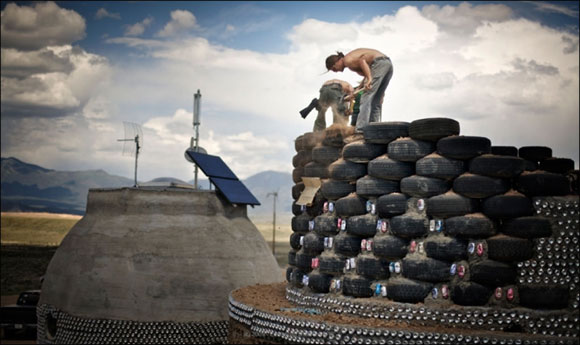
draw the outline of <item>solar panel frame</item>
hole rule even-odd
[[[216,177],[209,177],[210,180],[220,191],[226,197],[230,203],[235,204],[239,204],[260,205],[260,203],[254,196],[245,186],[241,181],[237,180],[227,179]]]
[[[193,160],[206,176],[211,177],[216,177],[221,178],[238,180],[237,176],[231,170],[219,156],[215,156],[202,153],[198,152],[187,151],[187,153]]]

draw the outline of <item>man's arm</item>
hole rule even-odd
[[[358,60],[359,65],[360,69],[365,77],[364,84],[365,91],[366,90],[370,90],[371,88],[372,80],[371,71],[369,66],[367,62],[366,61],[364,53]]]

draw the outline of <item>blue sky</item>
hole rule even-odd
[[[536,145],[552,147],[555,156],[575,159],[578,168],[578,2],[432,2],[428,1],[362,2],[155,2],[2,2],[2,138],[1,153],[50,168],[66,170],[103,169],[110,173],[132,177],[133,162],[122,154],[123,120],[142,124],[145,140],[140,160],[139,179],[143,181],[166,175],[190,181],[193,168],[182,156],[194,131],[191,125],[193,92],[202,91],[202,119],[200,144],[211,154],[220,155],[241,179],[265,170],[292,172],[293,139],[313,128],[314,114],[303,120],[297,113],[316,95],[322,82],[336,77],[354,84],[360,80],[353,72],[325,73],[324,58],[338,50],[346,52],[359,47],[377,48],[392,58],[395,72],[385,97],[383,121],[412,121],[419,118],[441,116],[454,118],[461,123],[461,134],[490,137],[493,145],[529,146]]]

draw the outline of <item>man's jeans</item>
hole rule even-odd
[[[370,90],[364,92],[361,98],[360,112],[357,119],[356,126],[356,131],[361,133],[363,128],[371,122],[377,122],[381,121],[382,104],[381,99],[385,92],[393,73],[393,67],[389,58],[381,57],[377,57],[370,66],[372,79],[372,85]]]
[[[346,125],[348,121],[348,115],[344,115],[347,109],[347,105],[343,102],[341,100],[344,94],[341,86],[338,82],[333,84],[325,85],[320,89],[318,115],[314,123],[314,127],[313,131],[323,131],[326,127],[325,115],[328,108],[331,107],[333,114],[333,123],[336,124]]]

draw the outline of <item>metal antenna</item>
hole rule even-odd
[[[277,192],[272,192],[267,194],[266,197],[270,196],[271,194],[273,197],[273,225],[272,244],[272,252],[274,256],[275,254],[275,237],[276,217],[276,200],[278,196],[278,192],[276,191]]]
[[[194,150],[198,153],[199,141],[199,133],[201,102],[201,94],[199,88],[196,94],[194,94],[193,115],[193,126],[195,130],[195,136],[192,140]],[[194,174],[194,188],[197,189],[198,187],[198,167],[196,163]]]
[[[125,142],[123,149],[123,155],[133,156],[134,153],[135,157],[135,161],[134,182],[134,187],[138,187],[137,178],[138,157],[140,148],[143,146],[143,135],[142,131],[141,126],[135,123],[127,122],[123,122],[124,125],[125,139],[119,139],[117,140]],[[131,141],[135,142],[135,146],[128,144]]]

